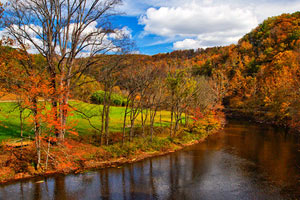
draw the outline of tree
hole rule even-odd
[[[71,88],[73,87],[71,80],[75,78],[80,79],[81,75],[89,68],[95,64],[99,58],[95,55],[120,50],[127,38],[121,30],[113,29],[109,21],[110,17],[115,14],[114,7],[120,3],[120,0],[96,0],[92,1],[84,0],[59,0],[55,1],[37,0],[10,0],[6,9],[6,14],[4,19],[7,31],[17,42],[19,47],[28,54],[32,52],[40,53],[46,60],[47,64],[45,68],[52,80],[52,87],[59,92],[54,93],[60,96],[51,99],[55,116],[61,124],[62,129],[55,130],[57,136],[60,140],[64,140],[66,122],[68,113],[68,102]],[[83,56],[88,57],[77,62],[76,59]]]
[[[156,79],[149,89],[148,92],[147,96],[148,98],[147,102],[148,102],[149,113],[150,123],[150,129],[151,141],[153,141],[154,126],[155,118],[157,114],[158,111],[163,109],[166,102],[166,97],[165,92],[166,94],[166,89],[164,79],[165,78],[164,75],[166,73],[160,73],[160,75],[156,77]]]
[[[42,135],[41,124],[46,123],[48,127],[54,127],[58,129],[56,121],[53,119],[52,115],[48,115],[48,111],[46,108],[47,100],[52,97],[55,91],[51,86],[51,80],[47,73],[40,71],[38,64],[39,64],[37,56],[25,54],[22,50],[14,49],[9,49],[8,53],[4,55],[10,60],[1,66],[0,80],[2,80],[0,85],[5,88],[5,92],[9,93],[14,94],[19,98],[17,105],[19,107],[20,115],[20,121],[21,137],[23,137],[23,112],[27,109],[30,113],[30,117],[33,127],[35,139],[37,158],[37,168],[39,168],[41,163],[41,141]]]
[[[174,72],[169,72],[166,81],[168,88],[168,93],[169,99],[168,103],[171,111],[171,113],[170,137],[171,137],[175,134],[178,129],[179,122],[182,121],[182,114],[186,109],[188,107],[192,97],[195,87],[195,83],[188,74],[185,70],[177,70]]]
[[[96,81],[97,82],[103,86],[104,94],[103,103],[102,101],[103,107],[101,113],[101,119],[100,140],[101,145],[103,142],[102,137],[104,132],[105,139],[105,143],[108,144],[109,130],[109,123],[110,121],[109,116],[110,112],[110,108],[112,104],[112,96],[114,87],[116,87],[119,80],[120,73],[126,68],[125,59],[126,61],[125,55],[105,55],[102,60],[98,62],[96,67],[95,68],[90,70],[89,73]]]

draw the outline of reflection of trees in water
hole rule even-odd
[[[156,190],[155,184],[154,183],[153,170],[153,166],[152,159],[150,159],[149,162],[149,178],[151,189],[151,197],[155,199],[158,197]]]
[[[176,195],[176,190],[178,189],[179,185],[179,178],[180,174],[179,167],[180,167],[178,162],[178,158],[177,154],[173,155],[170,155],[169,158],[169,178],[170,182],[169,184],[170,192],[169,190],[170,197],[175,197]]]
[[[109,200],[110,198],[110,194],[109,177],[108,171],[106,168],[101,174],[101,172],[99,173],[100,183],[100,194],[101,198],[105,200]]]
[[[126,189],[126,181],[125,174],[125,170],[122,166],[122,175],[121,173],[122,179],[122,190],[123,194],[122,192],[123,196],[123,199],[126,200],[127,200]]]
[[[23,182],[20,182],[20,195],[21,195],[20,199],[23,200],[24,200],[24,193],[23,186]]]
[[[54,199],[57,200],[67,200],[67,198],[65,180],[66,177],[64,176],[58,176],[54,178],[55,183],[54,186]]]
[[[295,145],[296,138],[290,135],[288,135],[282,130],[269,127],[247,126],[240,126],[234,129],[235,136],[232,136],[226,140],[226,145],[230,147],[234,147],[236,153],[239,157],[244,158],[250,161],[255,163],[257,174],[264,174],[268,176],[272,181],[280,185],[283,183],[286,185],[293,184],[297,184],[297,175],[300,171],[296,166],[300,161],[299,154],[294,150],[297,148]]]
[[[43,193],[47,193],[42,196],[47,196],[47,199],[51,199],[50,195],[51,189],[49,191],[48,179],[45,179],[45,185],[44,183],[46,192]]]
[[[130,185],[129,183],[130,187],[129,191],[130,197],[130,199],[134,199],[135,195],[134,197],[135,191],[135,184],[134,175],[133,166],[131,165],[129,165],[129,175]]]
[[[254,185],[248,184],[241,188],[247,190],[253,190],[258,193],[262,191],[256,186],[267,181],[256,178],[266,174],[272,182],[285,184],[285,188],[279,187],[282,193],[290,193],[294,196],[299,190],[297,198],[300,194],[300,184],[299,179],[300,169],[296,166],[300,164],[300,158],[297,150],[300,146],[296,141],[300,139],[271,128],[263,128],[256,126],[252,126],[237,124],[228,124],[223,133],[210,137],[209,140],[199,145],[194,146],[182,151],[161,157],[148,159],[144,161],[124,166],[120,169],[105,169],[100,171],[96,174],[90,173],[78,175],[62,176],[58,176],[49,179],[49,187],[47,181],[40,184],[31,182],[27,183],[22,183],[15,184],[19,193],[13,194],[9,193],[9,190],[0,190],[1,197],[18,197],[14,199],[24,199],[29,198],[37,200],[42,199],[57,199],[61,200],[68,199],[76,200],[85,198],[120,199],[192,199],[198,196],[206,197],[210,197],[211,193],[206,193],[206,189],[211,189],[215,182],[211,183],[212,179],[217,182],[218,186],[226,190],[226,184],[229,179],[235,184],[242,184],[248,181],[255,181]],[[268,190],[268,185],[262,188]]]
[[[34,200],[40,200],[41,198],[41,189],[40,184],[34,184]]]

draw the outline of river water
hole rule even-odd
[[[211,136],[203,143],[189,147],[181,151],[164,156],[147,159],[137,163],[125,165],[119,168],[113,168],[73,175],[64,176],[60,175],[44,179],[39,178],[0,186],[0,199],[6,200],[11,199],[52,199],[63,200],[68,199],[72,200],[83,199],[91,200],[96,199],[127,199],[224,199],[228,200],[237,199],[300,199],[300,138],[287,134],[282,130],[275,129],[269,126],[262,126],[244,122],[230,121],[220,133]]]

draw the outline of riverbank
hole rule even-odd
[[[204,142],[164,156],[146,159],[137,163],[99,170],[92,170],[82,174],[58,175],[46,177],[38,177],[24,181],[20,181],[9,184],[0,185],[0,195],[2,199],[55,199],[164,199],[193,199],[197,198],[212,199],[220,198],[233,199],[300,199],[300,187],[299,182],[300,170],[298,166],[300,162],[299,140],[291,135],[285,135],[280,129],[274,129],[268,125],[264,126],[240,120],[229,120],[221,133],[212,135]],[[217,183],[217,187],[211,192],[212,187]]]
[[[270,117],[268,117],[268,112],[264,111],[254,111],[246,109],[245,110],[241,109],[232,109],[226,108],[228,109],[224,109],[223,111],[228,119],[240,119],[256,123],[261,124],[265,124],[270,125],[277,128],[281,128],[286,130],[292,133],[295,133],[300,134],[300,127],[298,126],[294,126],[294,127],[289,124],[288,121],[285,123],[281,123],[277,122],[274,118]]]
[[[175,137],[170,138],[162,134],[153,138],[152,143],[150,138],[137,138],[133,141],[124,143],[124,146],[120,143],[103,147],[77,141],[73,139],[67,139],[63,144],[52,146],[51,147],[48,152],[44,151],[42,156],[41,167],[37,170],[34,162],[36,155],[35,147],[33,143],[28,146],[21,148],[2,147],[0,151],[0,183],[2,184],[35,177],[43,176],[50,176],[56,174],[62,174],[79,173],[90,170],[111,167],[117,167],[129,163],[137,162],[147,158],[169,154],[195,144],[202,142],[211,134],[218,132],[220,128],[216,128],[208,133],[192,133],[183,131]],[[43,147],[47,145],[47,141],[43,141]]]

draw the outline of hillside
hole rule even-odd
[[[300,56],[300,11],[292,14],[284,14],[280,16],[269,18],[252,31],[239,40],[238,44],[224,47],[210,48],[193,57],[190,61],[195,74],[204,75],[215,78],[215,80],[222,79],[220,83],[226,88],[226,93],[223,101],[225,106],[229,108],[241,111],[247,115],[254,115],[256,119],[270,122],[286,126],[299,127],[299,81],[300,74],[299,70]]]
[[[238,44],[222,47],[216,47],[204,49],[175,51],[171,53],[155,55],[152,57],[154,61],[163,60],[171,65],[170,59],[178,65],[186,67],[191,69],[194,76],[205,76],[212,79],[214,83],[219,89],[219,94],[223,101],[224,106],[241,114],[248,116],[252,116],[260,121],[266,121],[275,124],[290,127],[299,128],[300,110],[299,101],[300,71],[299,67],[300,59],[300,11],[292,14],[285,14],[267,19],[257,27],[239,40]]]
[[[218,88],[219,98],[223,100],[223,105],[232,110],[237,110],[249,116],[250,115],[261,121],[266,121],[285,126],[300,127],[299,122],[300,117],[299,112],[299,94],[300,74],[299,70],[300,57],[300,11],[292,14],[285,14],[267,19],[257,27],[239,40],[238,44],[228,46],[194,50],[180,50],[164,54],[158,54],[153,56],[137,55],[128,55],[124,56],[126,62],[138,67],[139,63],[147,63],[156,67],[164,68],[166,72],[171,70],[186,68],[190,69],[194,76],[207,76]],[[102,87],[99,84],[93,83],[73,90],[72,94],[74,98],[84,100],[95,91]],[[91,71],[81,78],[78,83],[91,79],[96,74],[98,67],[95,71]],[[103,57],[104,62],[111,63],[112,56],[108,55]]]

